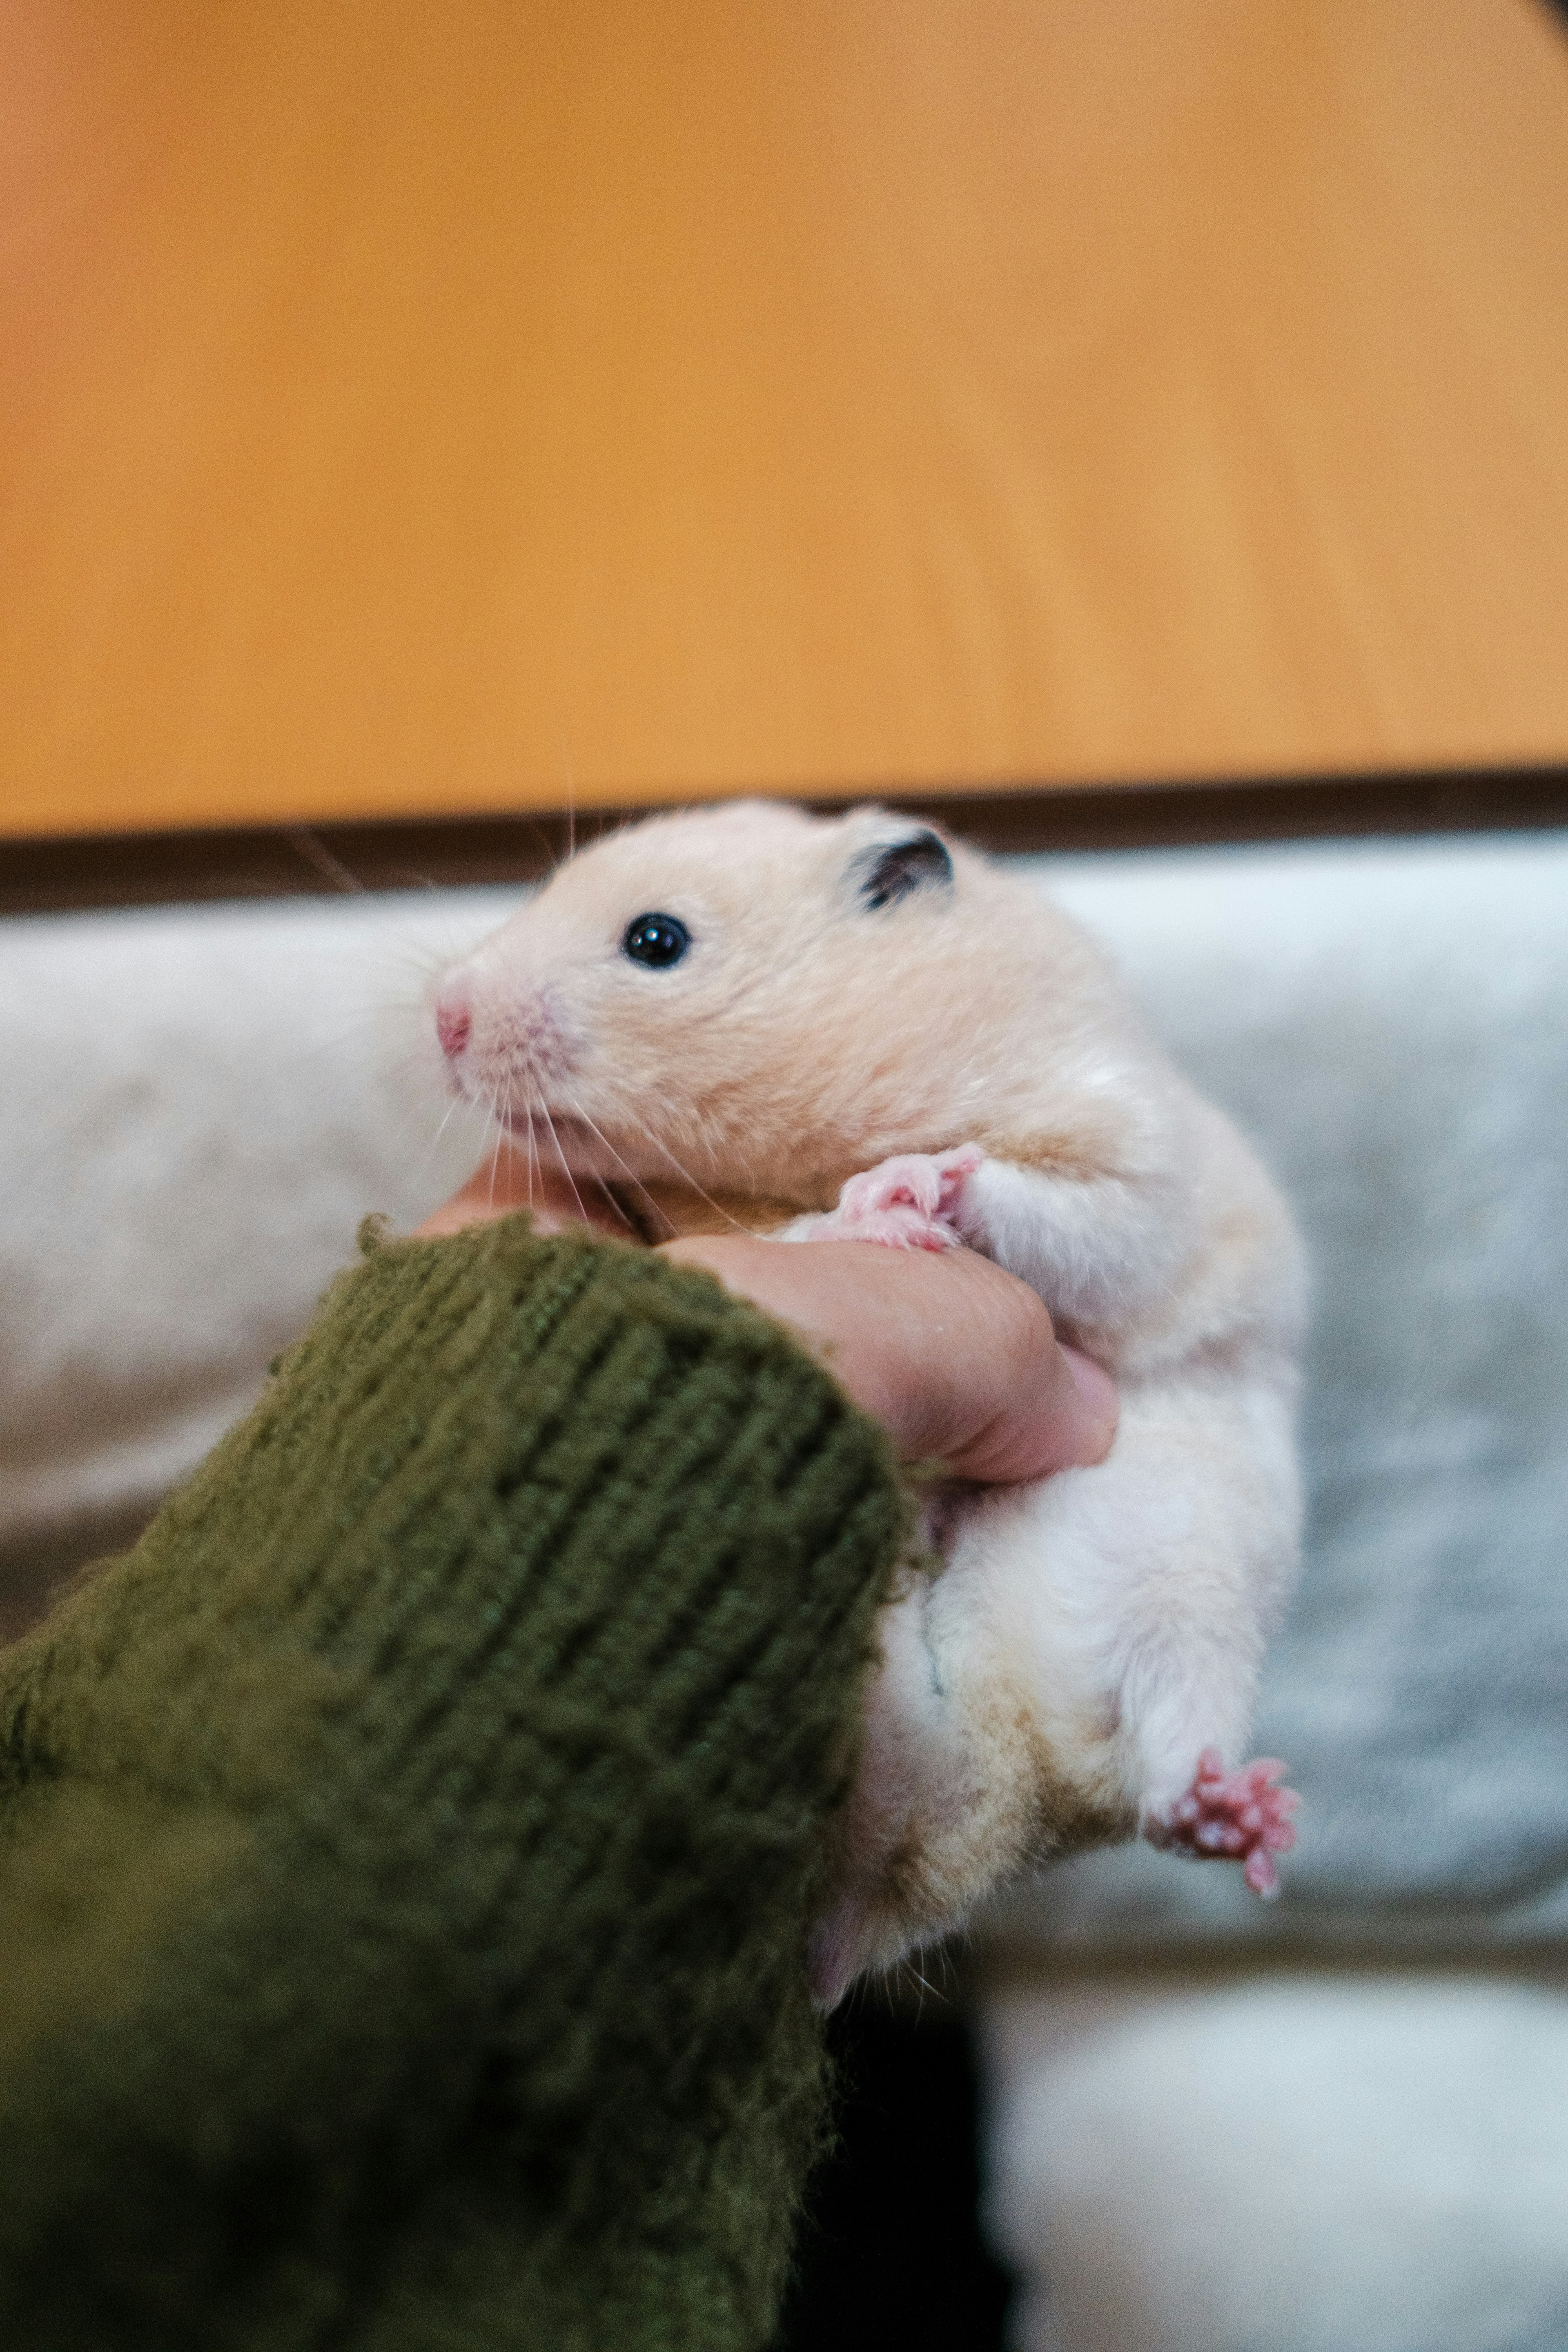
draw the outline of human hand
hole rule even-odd
[[[935,1254],[854,1242],[805,1242],[785,1246],[743,1235],[689,1237],[665,1244],[658,1254],[678,1263],[697,1265],[786,1326],[818,1357],[856,1402],[888,1429],[903,1460],[940,1459],[953,1476],[984,1483],[1013,1483],[1102,1461],[1114,1437],[1119,1402],[1113,1381],[1096,1362],[1056,1341],[1050,1317],[1035,1291],[967,1247]]]
[[[1118,1408],[1115,1383],[1097,1363],[1057,1341],[1049,1315],[1035,1291],[968,1248],[931,1254],[837,1240],[789,1244],[738,1234],[681,1238],[662,1245],[659,1255],[700,1268],[784,1325],[822,1361],[857,1404],[889,1429],[902,1459],[941,1459],[953,1476],[986,1483],[1013,1483],[1103,1460],[1114,1435]],[[531,1206],[536,1227],[550,1232],[575,1223],[624,1238],[634,1238],[610,1199],[589,1183],[541,1173],[516,1147],[502,1146],[500,1153],[417,1230],[434,1235]]]

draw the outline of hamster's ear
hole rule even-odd
[[[954,881],[951,855],[938,834],[923,829],[898,843],[872,847],[857,859],[855,872],[861,904],[875,910],[898,902],[918,891],[930,888],[951,889]]]

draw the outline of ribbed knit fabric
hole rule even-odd
[[[821,2126],[825,2071],[804,1958],[830,1818],[845,1792],[874,1611],[902,1540],[905,1507],[887,1443],[785,1335],[704,1277],[609,1244],[534,1237],[514,1218],[436,1242],[368,1243],[251,1417],[230,1434],[129,1554],[0,1662],[0,2341],[20,2352],[741,2352],[768,2334],[800,2185]]]

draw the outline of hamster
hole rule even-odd
[[[813,1951],[821,1998],[955,1926],[1004,1879],[1055,1855],[1140,1834],[1174,1853],[1239,1860],[1255,1891],[1272,1892],[1295,1801],[1270,1759],[1235,1769],[1252,1714],[1262,1652],[1296,1574],[1300,1517],[1294,1430],[1305,1291],[1300,1250],[1284,1202],[1233,1126],[1179,1076],[1146,1033],[1100,949],[1032,886],[932,826],[871,806],[824,820],[781,803],[740,803],[649,820],[586,846],[436,989],[434,1017],[452,1084],[536,1149],[606,1187],[645,1240],[738,1224],[776,1236],[980,1250],[1037,1289],[1064,1338],[1108,1366],[1121,1389],[1121,1426],[1105,1463],[1006,1489],[964,1491],[943,1514],[942,1559],[911,1562],[885,1610],[834,1899]]]

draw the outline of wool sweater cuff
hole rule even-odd
[[[541,1240],[516,1218],[428,1243],[371,1236],[263,1397],[125,1558],[0,1661],[0,1902],[11,1965],[39,1996],[0,2021],[0,2318],[29,2347],[296,2346],[752,2346],[766,2332],[798,2187],[821,2115],[822,2061],[804,1965],[831,1819],[847,1789],[876,1611],[905,1535],[906,1507],[887,1440],[782,1331],[700,1275],[580,1236]],[[264,2227],[255,2226],[257,2163],[274,2185]]]

